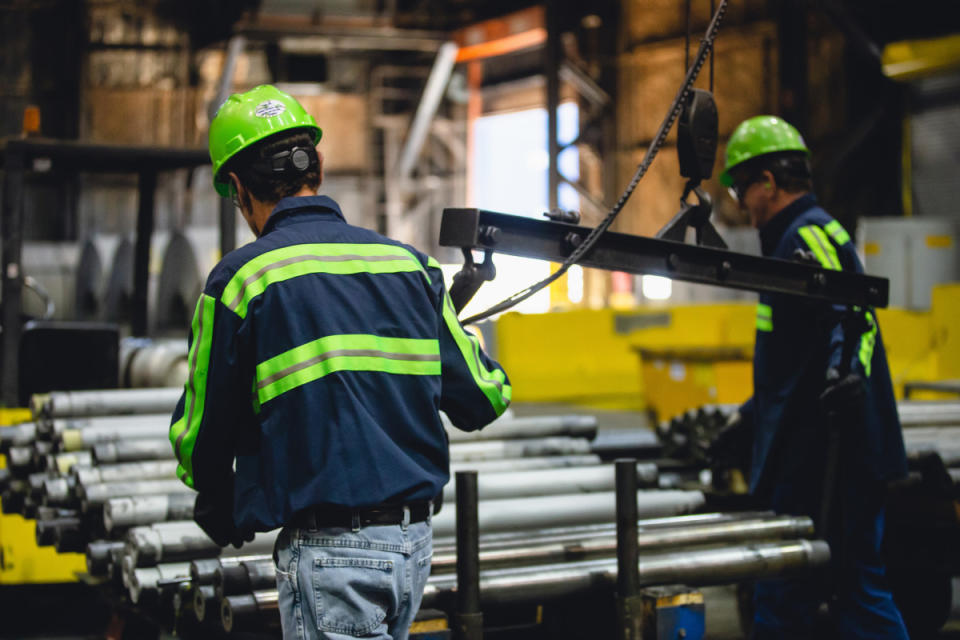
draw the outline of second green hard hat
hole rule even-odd
[[[322,130],[313,118],[295,98],[271,85],[260,85],[246,92],[232,95],[222,104],[210,124],[209,139],[209,152],[213,167],[214,185],[218,193],[225,197],[229,197],[229,181],[219,175],[221,169],[228,160],[244,149],[264,138],[286,130],[304,128],[312,134],[314,145],[322,138]]]
[[[727,144],[725,167],[718,180],[725,186],[732,186],[733,180],[729,173],[731,169],[744,162],[764,154],[787,151],[801,152],[809,155],[809,150],[797,129],[779,117],[770,115],[762,115],[745,120],[734,131]]]

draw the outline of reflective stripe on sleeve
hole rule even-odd
[[[757,307],[756,326],[757,330],[762,331],[769,332],[773,331],[772,308],[768,305],[762,303],[758,303]]]
[[[872,364],[872,360],[876,343],[876,339],[878,328],[873,313],[869,311],[865,312],[865,317],[870,327],[862,334],[860,343],[859,354],[859,359],[864,369],[865,375],[869,378],[871,374]]]
[[[841,266],[837,255],[836,250],[824,231],[819,227],[814,225],[811,225],[800,228],[798,232],[807,245],[824,268],[832,270],[840,270]]]
[[[256,397],[261,405],[288,391],[338,371],[372,371],[403,375],[441,375],[441,360],[438,340],[385,337],[367,334],[345,334],[328,336],[312,341],[289,350],[259,364],[256,370]]]
[[[267,252],[251,260],[237,271],[225,288],[221,300],[225,306],[243,318],[251,301],[264,292],[269,285],[303,275],[319,273],[342,275],[362,273],[380,274],[384,273],[419,272],[429,281],[429,277],[419,260],[408,250],[400,246],[381,244],[316,243],[289,246]]]
[[[467,333],[461,326],[448,293],[444,292],[443,317],[448,329],[452,335],[459,350],[466,363],[474,381],[490,402],[498,416],[502,414],[510,404],[512,393],[512,387],[506,383],[506,377],[501,369],[488,370],[479,356],[480,348],[479,343],[476,337]]]
[[[197,435],[203,418],[212,339],[216,299],[201,293],[195,312],[192,325],[193,342],[188,355],[189,374],[185,387],[184,415],[171,426],[169,437],[183,473],[181,479],[189,486],[193,488],[192,455]]]
[[[823,229],[831,236],[838,246],[841,246],[851,241],[849,234],[837,220],[831,220]]]

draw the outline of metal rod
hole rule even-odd
[[[639,578],[637,570],[639,547],[637,543],[638,529],[637,484],[636,463],[635,459],[620,459],[615,462],[616,488],[616,516],[617,530],[616,537],[617,583],[616,599],[619,637],[623,640],[641,640],[641,616],[642,608],[639,599]]]
[[[409,179],[428,133],[430,124],[439,105],[454,67],[459,46],[452,42],[445,42],[439,49],[409,130],[408,136],[396,163],[396,177],[401,183]]]
[[[477,473],[473,471],[459,471],[455,475],[457,508],[456,521],[456,539],[457,549],[456,572],[457,579],[456,610],[454,617],[454,638],[458,640],[483,640],[483,615],[480,609],[479,564],[479,522],[478,513],[479,507]]]
[[[482,474],[512,471],[580,467],[600,465],[602,461],[599,456],[592,454],[581,454],[579,455],[541,456],[495,460],[497,459],[471,461],[451,462],[450,467],[451,472],[466,470],[475,470]]]
[[[174,453],[168,439],[149,439],[103,443],[92,446],[92,459],[97,464],[116,463],[149,460],[174,459]]]
[[[149,480],[171,478],[176,477],[176,466],[168,461],[145,461],[108,465],[86,468],[74,468],[70,473],[78,485],[85,485],[133,480]]]
[[[34,395],[31,399],[31,407],[35,416],[46,416],[56,418],[100,416],[127,414],[172,413],[183,391],[182,387],[172,388],[74,391],[59,391],[48,394]]]
[[[107,576],[109,572],[110,557],[112,553],[122,551],[125,544],[123,541],[117,541],[97,540],[87,544],[85,552],[87,568],[88,573],[92,576],[98,577]]]
[[[138,205],[134,259],[133,301],[131,330],[133,336],[146,336],[148,332],[148,304],[149,264],[152,235],[154,230],[154,205],[157,182],[157,174],[155,170],[142,170],[138,176]]]
[[[103,506],[104,529],[109,533],[119,528],[146,525],[163,521],[188,520],[193,518],[196,499],[196,493],[192,491],[161,494],[154,494],[113,498],[106,500]]]
[[[85,512],[102,505],[112,498],[178,493],[195,494],[195,492],[177,479],[148,480],[137,482],[126,481],[77,486],[76,493],[80,499],[82,508]]]
[[[22,329],[22,308],[23,270],[22,266],[24,174],[26,164],[24,154],[7,144],[4,161],[4,184],[0,217],[0,325],[3,329],[0,339],[0,356],[2,363],[0,370],[1,399],[3,405],[9,407],[21,406],[19,395],[19,348]]]
[[[560,415],[556,416],[540,416],[500,418],[481,430],[468,432],[457,429],[445,421],[450,443],[486,440],[505,440],[515,438],[540,438],[554,436],[565,436],[592,439],[597,435],[597,420],[596,416],[572,415]]]
[[[62,451],[70,451],[88,449],[105,442],[126,441],[137,439],[151,440],[163,437],[169,429],[169,425],[152,423],[110,427],[90,427],[83,429],[71,429],[64,431],[61,435],[59,446]]]
[[[681,583],[693,586],[734,583],[739,581],[788,576],[825,567],[829,561],[829,546],[823,541],[797,540],[725,547],[714,549],[695,549],[674,553],[643,555],[639,560],[640,584],[649,586]],[[481,606],[485,607],[528,602],[542,603],[551,599],[583,595],[613,588],[617,578],[617,566],[615,558],[517,569],[482,571],[480,577]],[[241,607],[245,616],[234,616],[228,630],[238,631],[261,620],[260,616],[276,617],[278,595],[275,589],[239,596],[229,596],[223,600],[224,608]],[[422,604],[423,608],[435,607],[456,589],[457,582],[454,574],[429,577]]]
[[[618,540],[614,531],[608,527],[600,530],[558,536],[539,536],[534,532],[527,533],[525,539],[500,542],[488,542],[481,536],[479,556],[482,570],[616,557]],[[780,516],[751,520],[721,521],[645,531],[641,531],[635,539],[639,552],[648,553],[673,548],[776,540],[802,537],[813,534],[812,519],[805,517]],[[435,546],[431,568],[432,576],[452,572],[455,566],[456,554],[455,549]]]
[[[615,492],[580,494],[481,501],[479,510],[480,528],[486,532],[493,532],[523,529],[536,529],[583,524],[611,523],[615,521]],[[696,491],[641,491],[638,495],[638,507],[640,516],[645,518],[678,515],[695,510],[704,503],[703,493]],[[434,535],[440,537],[453,534],[457,507],[451,504],[432,519]]]
[[[583,438],[557,437],[508,440],[498,440],[458,443],[450,445],[450,460],[459,462],[498,459],[521,458],[529,456],[579,455],[591,453],[590,442]]]
[[[614,475],[608,466],[599,466],[492,473],[479,475],[478,486],[479,498],[483,500],[565,494],[600,492],[607,492],[614,489]],[[634,465],[634,485],[641,476],[645,486],[655,486],[658,473],[656,465],[651,463],[643,463]],[[448,502],[454,499],[454,487],[449,484],[444,489],[444,500]]]

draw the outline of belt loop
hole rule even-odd
[[[430,500],[427,505],[427,509],[426,522],[429,526],[432,522],[433,508],[434,503],[433,500]]]
[[[411,518],[410,508],[407,504],[402,507],[403,511],[403,518],[401,523],[401,527],[403,531],[407,531]]]
[[[357,510],[353,510],[351,514],[352,530],[355,533],[361,531],[361,523],[360,512]]]

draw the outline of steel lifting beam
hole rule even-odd
[[[849,272],[827,270],[804,263],[755,256],[658,239],[606,231],[580,262],[582,266],[641,274],[658,275],[678,280],[751,291],[788,294],[834,303],[878,307],[887,307],[890,282],[884,278]],[[439,244],[443,246],[492,251],[519,256],[561,262],[587,238],[591,228],[565,223],[539,220],[474,208],[445,208],[442,216]]]

